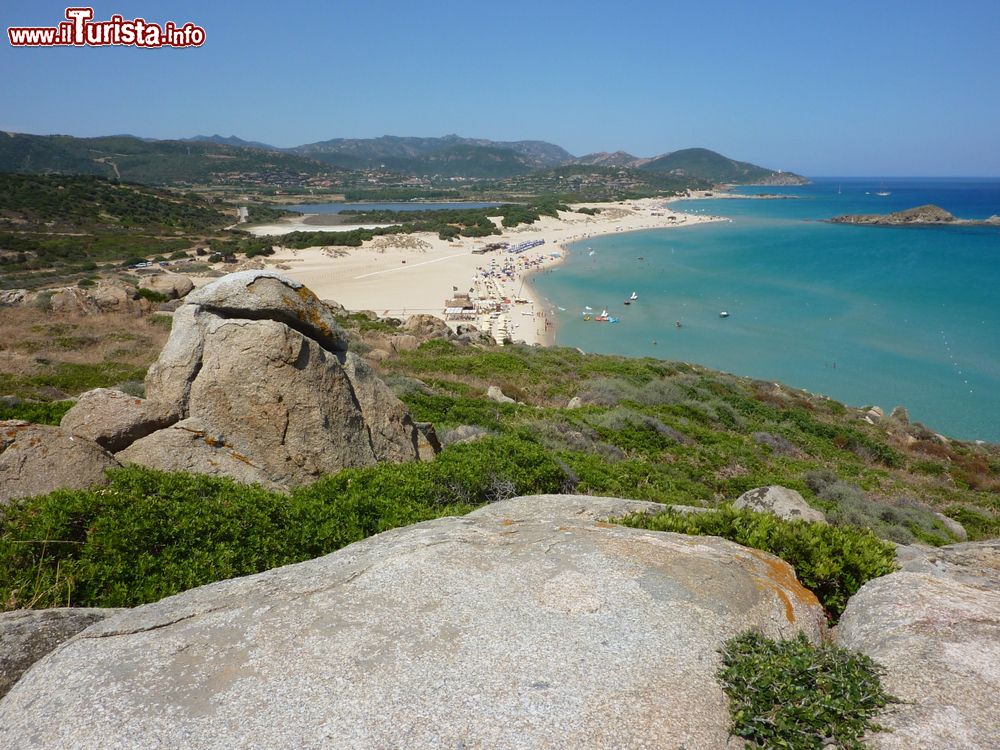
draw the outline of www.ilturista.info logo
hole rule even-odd
[[[88,7],[70,7],[65,10],[66,20],[53,27],[9,27],[7,31],[11,46],[19,47],[72,46],[129,46],[149,48],[170,47],[196,47],[204,44],[206,37],[205,29],[190,22],[180,25],[168,21],[162,25],[139,18],[127,20],[120,15],[112,15],[109,21],[93,22],[94,10]]]

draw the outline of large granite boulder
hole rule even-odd
[[[17,610],[9,612],[0,612],[0,699],[4,696],[25,672],[37,661],[69,638],[93,624],[124,610],[116,609],[84,608],[55,608],[40,610]]]
[[[112,389],[98,388],[82,394],[74,405],[63,417],[59,426],[72,433],[92,440],[110,452],[120,451],[139,439],[170,424],[170,414],[158,404]]]
[[[91,440],[77,436],[59,427],[32,424],[21,420],[0,421],[0,506],[15,499],[48,493],[61,488],[80,489],[107,484],[104,470],[119,466],[115,458]]]
[[[799,492],[777,485],[755,488],[744,493],[732,504],[735,509],[748,509],[753,511],[770,513],[786,520],[801,520],[812,522],[826,523],[825,515],[821,511],[811,508]]]
[[[238,480],[285,488],[309,482],[324,474],[381,461],[404,462],[418,460],[418,433],[406,408],[360,358],[347,351],[347,338],[328,307],[300,284],[265,270],[228,275],[186,296],[186,303],[174,313],[171,336],[146,378],[147,409],[170,416],[170,426],[135,441],[118,453],[119,460],[165,470],[183,470],[230,476]]]
[[[714,676],[720,662],[718,648],[728,638],[752,627],[776,638],[803,632],[818,642],[824,629],[822,609],[782,560],[717,538],[694,537],[615,526],[600,519],[620,513],[659,509],[655,504],[573,496],[538,496],[500,502],[464,517],[440,519],[380,534],[316,560],[198,588],[98,623],[64,644],[28,672],[0,704],[0,746],[28,749],[137,747],[221,749],[256,747],[360,748],[730,748],[728,704]]]
[[[435,316],[427,314],[418,314],[410,317],[406,320],[403,326],[403,330],[408,333],[412,334],[422,340],[434,338],[449,338],[453,336],[453,332],[446,322]]]
[[[868,582],[849,602],[837,628],[836,640],[843,646],[866,653],[888,669],[883,683],[900,701],[878,720],[888,731],[869,738],[871,747],[896,750],[959,748],[990,750],[1000,746],[1000,724],[997,720],[997,698],[1000,694],[1000,590],[997,586],[997,570],[1000,565],[1000,549],[994,541],[974,550],[975,543],[953,545],[963,549],[931,573],[903,571]],[[963,557],[973,562],[968,570],[959,562]]]
[[[918,544],[897,546],[897,562],[901,570],[945,578],[975,587],[1000,591],[1000,538],[976,542],[968,542],[936,547]]]
[[[185,297],[194,287],[192,280],[184,275],[172,273],[159,273],[154,275],[142,277],[138,284],[139,288],[149,289],[175,300]]]

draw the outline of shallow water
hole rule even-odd
[[[533,279],[539,293],[559,307],[557,342],[590,351],[683,360],[739,374],[779,381],[856,405],[907,406],[912,418],[954,437],[1000,442],[1000,228],[890,228],[832,225],[819,220],[845,213],[881,213],[933,202],[964,218],[983,218],[1000,212],[1000,180],[886,180],[889,197],[877,197],[880,181],[833,178],[780,193],[800,197],[787,200],[721,199],[674,204],[681,209],[731,217],[731,223],[613,235],[574,244],[566,263]],[[580,314],[584,306],[607,307],[619,324],[584,322]],[[622,301],[634,290],[640,299],[628,307]],[[740,192],[779,192],[773,187]]]

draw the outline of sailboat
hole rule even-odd
[[[629,298],[632,302],[638,299],[638,294],[634,291],[633,291]]]
[[[882,181],[880,185],[880,189],[875,194],[881,197],[886,197],[891,195],[891,192],[886,190],[884,181]]]

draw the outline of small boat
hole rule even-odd
[[[606,308],[602,310],[600,315],[594,316],[594,322],[609,322],[610,317]]]
[[[875,194],[881,197],[886,197],[891,195],[890,191],[886,190],[884,182],[880,183],[880,189]]]
[[[682,326],[681,320],[680,322],[679,320],[675,322],[676,329],[677,328],[681,328]]]
[[[633,291],[629,299],[633,301],[637,300],[638,298],[637,292]]]
[[[718,314],[720,318],[727,318],[731,315],[726,311],[722,311]]]
[[[592,249],[590,249],[588,254],[589,256],[593,256],[595,253],[596,252]]]
[[[627,306],[632,304],[630,299],[625,299],[623,303],[623,304]]]
[[[584,310],[589,311],[593,310],[593,308],[589,306],[585,306],[584,309]]]

